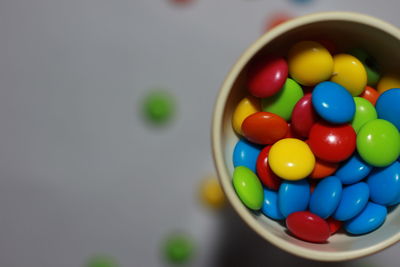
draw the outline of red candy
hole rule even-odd
[[[277,115],[272,113],[266,112],[258,112],[251,115],[244,120],[242,124],[242,131],[244,136],[250,141],[257,144],[272,144],[281,139],[285,137],[288,131],[288,124],[284,119]]]
[[[331,234],[329,226],[327,222],[318,216],[308,211],[299,211],[301,212],[296,212],[289,215],[286,219],[286,224],[290,232],[295,236],[303,240],[316,243],[325,243]]]
[[[333,174],[339,166],[339,164],[337,163],[333,163],[324,161],[320,159],[317,159],[315,165],[315,166],[312,172],[309,176],[311,178],[316,179],[320,179],[324,178]]]
[[[346,124],[342,125],[332,125],[325,122],[317,122],[311,129],[309,137],[308,143],[314,155],[320,159],[330,162],[340,162],[350,157],[354,151],[356,147],[356,134],[354,130],[351,125]]]
[[[331,235],[335,234],[341,227],[342,226],[342,222],[334,219],[331,217],[327,219],[326,220],[329,226]]]
[[[303,137],[308,137],[311,127],[315,124],[318,119],[318,117],[312,105],[311,97],[312,97],[311,93],[308,93],[301,98],[296,104],[293,110],[292,115],[292,126],[294,131],[299,135]]]
[[[263,58],[259,60],[252,62],[249,68],[247,86],[249,91],[252,95],[256,97],[263,98],[269,97],[275,94],[280,91],[286,80],[288,75],[288,67],[287,63],[283,57],[271,57],[267,58]]]
[[[281,179],[273,173],[269,166],[268,161],[268,156],[271,146],[267,146],[263,149],[262,149],[258,157],[256,164],[256,168],[258,176],[262,183],[268,188],[274,190],[278,190],[281,183]]]
[[[380,93],[373,88],[367,85],[365,89],[360,96],[364,98],[370,102],[375,106],[375,104],[380,95]]]

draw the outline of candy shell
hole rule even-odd
[[[345,222],[344,228],[348,233],[356,235],[360,235],[368,233],[377,229],[383,224],[385,220],[387,215],[387,211],[386,207],[381,205],[370,202],[368,203],[364,210],[358,215],[354,218],[350,220]]]
[[[329,122],[336,124],[340,124],[348,122],[352,120],[355,113],[355,104],[353,99],[351,95],[345,88],[338,84],[327,81],[329,82],[323,82],[317,85],[314,89],[312,96],[312,103],[315,110],[321,117]]]
[[[299,83],[306,86],[311,86],[317,84],[330,78],[332,74],[333,70],[333,61],[332,57],[329,52],[325,47],[318,43],[313,41],[301,41],[292,46],[290,49],[288,56],[289,74],[290,72],[291,77]]]
[[[315,163],[315,158],[313,154],[308,145],[304,142],[298,139],[290,138],[285,138],[273,144],[269,152],[269,157],[268,162],[271,169],[275,174],[284,179],[289,180],[297,180],[302,179],[306,177],[313,171]]]
[[[400,163],[396,161],[388,167],[382,168],[375,168],[368,177],[367,182],[370,192],[370,197],[371,201],[381,205],[388,205],[395,202],[400,196]]]
[[[290,232],[295,236],[305,241],[316,243],[325,243],[329,237],[331,232],[328,223],[324,220],[318,216],[308,211],[299,211],[301,212],[296,212],[289,215],[286,220],[286,224]]]
[[[351,126],[346,124],[342,125],[333,125],[323,122],[317,122],[311,129],[309,137],[308,143],[314,155],[320,159],[330,162],[340,162],[350,157],[354,151],[356,146],[356,135],[354,130]]]
[[[142,107],[145,120],[155,126],[161,126],[165,125],[172,120],[176,110],[175,100],[172,94],[167,91],[161,90],[156,90],[149,92],[143,101],[143,105]]]
[[[342,226],[342,222],[334,219],[331,217],[327,219],[326,220],[327,224],[328,223],[330,230],[330,234],[332,235],[336,233]]]
[[[363,182],[360,182],[343,188],[340,202],[332,217],[337,220],[342,221],[346,221],[355,217],[361,212],[368,202],[369,196],[369,188],[367,184]]]
[[[280,91],[274,95],[270,97],[262,99],[261,105],[263,111],[270,112],[278,115],[284,119],[288,121],[291,119],[291,115],[294,107],[298,101],[303,95],[302,88],[293,80],[288,78]]]
[[[356,132],[357,133],[364,124],[372,120],[377,119],[377,113],[374,106],[367,100],[361,97],[354,97],[354,101],[356,106],[356,111],[352,121],[351,122],[352,127],[353,127]]]
[[[269,97],[279,92],[285,82],[288,75],[288,67],[287,63],[283,57],[261,57],[250,63],[251,65],[249,66],[248,73],[247,87],[251,95],[261,98]]]
[[[377,88],[377,90],[380,94],[390,89],[395,88],[400,88],[400,75],[392,73],[382,76],[378,83]]]
[[[380,96],[377,101],[376,106],[376,110],[380,119],[382,119],[386,120],[390,122],[397,127],[397,128],[400,132],[400,89],[398,88],[394,88],[396,89],[391,89],[386,91],[382,94]]]
[[[357,150],[363,160],[374,167],[385,167],[396,161],[400,154],[400,135],[396,127],[388,121],[380,119],[376,119],[368,122],[361,128],[357,136]]]
[[[278,196],[277,192],[264,188],[264,200],[262,208],[261,207],[261,212],[268,217],[275,220],[282,220],[285,218],[281,213],[278,206]]]
[[[292,213],[299,211],[303,211],[307,209],[309,203],[310,193],[310,186],[307,180],[300,180],[298,181],[284,181],[281,185],[278,192],[278,203],[279,209],[285,218]]]
[[[208,178],[203,180],[201,184],[200,191],[200,197],[204,205],[208,207],[216,210],[222,208],[225,204],[226,202],[224,193],[218,180],[216,177],[210,177]]]
[[[240,139],[235,146],[233,153],[233,163],[234,167],[240,166],[244,166],[250,169],[251,171],[256,172],[256,162],[261,150],[261,147],[248,141],[244,139]]]
[[[273,173],[268,163],[268,159],[269,153],[271,146],[266,146],[266,147],[262,149],[257,159],[256,167],[258,176],[263,185],[272,190],[278,191],[276,190],[278,190],[281,183],[281,179]]]
[[[170,263],[175,264],[185,264],[193,258],[195,251],[195,246],[194,242],[191,237],[186,234],[182,233],[172,233],[167,238],[164,245],[164,252],[166,260]]]
[[[316,162],[313,170],[309,177],[315,179],[319,179],[324,178],[331,175],[335,172],[339,165],[338,163],[333,163],[324,161],[320,159],[316,159]]]
[[[338,54],[333,57],[333,75],[331,81],[341,85],[350,92],[352,96],[357,96],[361,94],[367,84],[367,74],[363,64],[355,57],[351,55],[345,54]]]
[[[364,90],[360,96],[361,97],[369,101],[373,105],[375,106],[377,100],[380,95],[375,89],[369,86],[366,86]]]
[[[251,96],[247,96],[242,99],[236,107],[232,117],[232,125],[236,133],[237,133],[242,136],[242,132],[241,127],[244,120],[249,116],[257,112],[261,111],[261,104],[259,99]]]
[[[263,193],[263,188],[257,176],[251,170],[243,166],[239,166],[234,169],[233,178],[233,185],[236,192],[238,196],[244,205],[250,209],[254,210],[258,210],[262,208],[264,198]]]
[[[337,207],[341,199],[342,185],[340,181],[337,177],[333,176],[329,176],[319,182],[311,196],[310,200],[310,204],[309,208],[311,212],[319,216],[324,219],[325,219],[331,216]]]
[[[364,162],[358,154],[354,154],[351,158],[344,163],[340,167],[335,174],[341,181],[344,184],[352,184],[360,181],[369,175],[373,168],[373,167]]]
[[[362,62],[366,71],[367,77],[367,84],[371,86],[375,86],[379,80],[380,79],[380,75],[379,68],[375,59],[371,56],[364,50],[362,49],[356,48],[349,51],[349,55],[350,54],[355,57]]]
[[[277,115],[272,113],[266,112],[258,112],[251,115],[244,120],[242,124],[242,131],[245,137],[250,141],[257,144],[272,144],[286,136],[288,129],[288,124],[284,119]]]
[[[294,131],[299,135],[303,137],[308,137],[311,128],[315,123],[319,119],[313,107],[312,102],[312,96],[310,92],[301,98],[296,104],[293,110],[291,120],[291,125]]]

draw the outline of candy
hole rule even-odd
[[[310,41],[302,41],[295,44],[289,51],[288,59],[289,71],[290,75],[299,83],[306,86],[311,86],[317,84],[330,78],[332,74],[333,70],[333,61],[332,57],[327,49],[320,44],[316,42]]]
[[[292,113],[291,124],[294,131],[298,134],[303,137],[308,137],[312,126],[313,126],[318,119],[318,117],[312,105],[312,100],[311,102],[312,96],[310,92],[301,98],[296,104],[294,108]]]
[[[303,96],[303,92],[301,87],[293,80],[288,78],[280,91],[276,94],[270,97],[262,99],[261,103],[263,111],[270,112],[278,115],[287,121],[291,119],[292,111],[298,100]]]
[[[398,88],[394,88],[396,89],[391,89],[386,91],[382,94],[380,96],[377,101],[376,105],[376,109],[379,118],[386,120],[390,122],[397,127],[397,128],[400,132],[400,89]]]
[[[377,113],[374,106],[367,100],[363,98],[359,97],[354,97],[354,101],[356,106],[356,111],[352,121],[351,122],[352,127],[353,127],[356,132],[357,133],[364,124],[372,120],[377,119]]]
[[[332,235],[336,233],[341,227],[342,226],[342,222],[334,219],[331,217],[327,219],[326,220],[327,224],[328,223],[330,230],[330,234]]]
[[[389,122],[381,119],[376,119],[365,124],[360,130],[357,136],[357,149],[362,159],[369,164],[376,167],[384,167],[389,165],[399,157],[400,153],[400,136],[396,127]]]
[[[293,16],[285,13],[279,13],[275,14],[271,17],[269,17],[267,22],[266,25],[266,31],[270,30],[275,27],[293,18]]]
[[[261,209],[261,212],[265,215],[275,220],[282,220],[285,218],[281,213],[278,206],[278,196],[277,192],[264,188],[264,200],[263,205]]]
[[[302,179],[306,177],[313,171],[315,163],[315,158],[308,145],[304,142],[298,139],[291,138],[287,138],[279,141],[273,144],[269,152],[269,164],[273,172],[280,177],[287,180],[297,180]]]
[[[242,124],[242,131],[244,135],[248,140],[257,144],[272,144],[281,139],[287,134],[288,129],[288,125],[286,121],[279,116],[275,114],[267,112],[258,112],[251,115],[244,120]]]
[[[369,201],[366,207],[359,215],[349,221],[345,222],[344,229],[351,234],[358,235],[365,234],[377,229],[383,224],[385,220],[387,215],[387,211],[386,207],[381,205],[370,202]]]
[[[316,243],[325,243],[329,237],[331,232],[328,223],[324,220],[318,216],[310,212],[306,211],[299,211],[301,212],[296,212],[289,215],[286,220],[286,224],[290,232],[295,236],[303,240]]]
[[[349,125],[331,125],[324,122],[317,122],[311,129],[309,138],[308,143],[311,149],[315,156],[323,160],[330,162],[339,162],[345,160],[351,156],[355,149],[356,145],[356,135],[353,128]]]
[[[371,56],[364,50],[357,48],[353,49],[348,53],[355,57],[362,62],[366,71],[367,77],[367,84],[371,86],[375,86],[376,85],[380,78],[379,68],[374,58]]]
[[[120,265],[116,262],[118,261],[112,257],[105,255],[97,255],[89,259],[89,260],[86,266],[89,267],[117,267]]]
[[[278,192],[278,203],[279,209],[285,218],[292,213],[299,211],[303,211],[307,209],[309,203],[310,193],[310,187],[309,183],[305,180],[301,180],[297,181],[284,181],[281,185]]]
[[[251,171],[256,172],[256,162],[261,150],[261,147],[257,145],[251,143],[244,139],[240,139],[235,146],[233,154],[233,163],[234,167],[240,166],[244,166],[250,169]]]
[[[204,180],[203,179],[200,189],[200,196],[203,203],[207,206],[213,209],[218,209],[222,208],[225,204],[226,200],[225,201],[225,196],[219,183],[219,182],[216,177],[210,177]]]
[[[392,73],[391,73],[383,76],[379,81],[377,87],[377,91],[380,93],[382,93],[390,89],[395,88],[400,88],[400,75]]]
[[[166,260],[171,263],[176,264],[182,264],[187,262],[193,257],[195,250],[195,246],[193,241],[191,237],[186,234],[180,233],[172,233],[167,237],[163,247]]]
[[[285,82],[288,75],[288,65],[283,57],[269,57],[265,58],[257,59],[249,65],[248,74],[247,86],[249,91],[253,96],[261,98],[269,97],[279,92]]]
[[[338,178],[334,176],[330,176],[320,181],[314,190],[311,196],[309,209],[313,213],[324,219],[325,219],[331,216],[337,207],[341,198],[342,188],[342,184]]]
[[[152,123],[154,125],[163,125],[167,123],[167,122],[171,120],[175,112],[175,105],[174,100],[171,94],[166,91],[159,90],[157,91],[153,91],[148,94],[145,98],[143,102],[143,111],[144,115],[148,122]]]
[[[250,209],[254,210],[258,210],[262,207],[264,198],[263,193],[263,189],[261,184],[258,178],[251,170],[243,166],[239,166],[234,169],[233,178],[233,185],[235,190],[243,204]]]
[[[338,84],[331,82],[322,82],[315,87],[312,96],[312,103],[315,110],[321,117],[329,122],[337,124],[345,123],[351,121],[355,113],[355,104],[353,99],[349,92],[345,88]]]
[[[242,136],[242,132],[241,127],[243,122],[248,116],[260,111],[261,111],[261,105],[260,100],[256,98],[251,96],[246,96],[248,97],[243,98],[236,107],[232,117],[232,125],[236,133],[237,133]]]
[[[400,196],[400,163],[396,161],[388,167],[382,168],[375,168],[369,176],[367,180],[367,183],[369,187],[371,201],[381,205],[388,205],[395,202]]]
[[[361,212],[367,203],[369,198],[369,188],[367,184],[363,182],[361,182],[343,188],[339,204],[332,217],[337,220],[342,221],[346,221],[353,218]]]
[[[375,104],[380,94],[373,88],[369,86],[366,86],[364,91],[360,95],[360,97],[362,97],[369,101],[373,105],[375,106]]]
[[[364,89],[367,84],[367,74],[365,69],[363,65],[356,57],[346,54],[338,54],[333,57],[333,75],[331,81],[341,85],[349,91],[353,96],[357,96],[362,93]]]
[[[349,160],[342,164],[335,174],[341,181],[344,184],[352,184],[360,181],[366,177],[368,176],[372,169],[372,166],[369,165],[362,160],[358,154],[354,154]]]
[[[266,147],[262,149],[257,159],[256,167],[258,176],[261,182],[268,188],[276,191],[278,190],[281,183],[281,179],[274,174],[271,169],[268,163],[268,159],[269,153],[271,146],[266,146]]]
[[[309,177],[315,179],[319,179],[324,178],[331,175],[335,172],[339,165],[338,163],[333,163],[324,161],[320,159],[316,159],[316,162],[313,170]]]

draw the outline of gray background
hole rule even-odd
[[[122,266],[164,266],[159,252],[161,240],[174,229],[185,231],[194,237],[199,249],[192,266],[292,266],[296,265],[321,266],[292,257],[270,246],[250,231],[230,209],[216,215],[198,204],[197,193],[199,183],[205,175],[214,172],[210,152],[210,119],[217,90],[231,66],[247,46],[261,35],[267,17],[278,11],[285,11],[295,15],[328,10],[350,10],[371,14],[400,26],[399,0],[334,0],[315,0],[309,5],[297,5],[287,0],[198,0],[188,6],[173,6],[166,0],[0,0],[0,265],[6,267],[62,267],[81,266],[92,254],[105,253],[116,257]],[[180,112],[170,127],[154,129],[143,123],[138,113],[140,101],[148,89],[164,88],[175,94]],[[380,266],[398,266],[395,246],[375,256],[349,263],[345,266],[360,266],[366,262]]]

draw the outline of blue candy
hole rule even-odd
[[[333,218],[340,221],[345,221],[351,219],[357,215],[361,212],[368,202],[369,196],[369,188],[367,184],[363,182],[360,182],[346,187],[342,189],[341,199],[337,208],[333,215]]]
[[[385,205],[389,205],[397,200],[400,196],[400,163],[396,161],[387,167],[381,168],[375,168],[367,179],[367,183],[369,187],[370,193],[370,199],[374,202],[378,204]]]
[[[386,91],[381,94],[378,99],[376,103],[376,110],[379,118],[386,120],[390,122],[396,126],[399,131],[400,131],[400,90],[399,88],[395,88]]]
[[[256,173],[256,164],[258,156],[261,151],[261,147],[257,145],[251,143],[244,139],[240,139],[237,143],[234,149],[233,156],[233,163],[234,167],[240,166],[244,166],[248,168],[255,173]]]
[[[386,207],[372,202],[368,202],[368,203],[361,213],[352,219],[348,221],[346,221],[344,225],[344,229],[349,233],[359,235],[368,233],[377,229],[383,224],[385,220],[387,215],[387,211]]]
[[[278,195],[275,191],[264,188],[264,201],[261,210],[262,213],[272,219],[277,220],[282,220],[285,218],[280,211],[278,205]]]
[[[336,171],[335,176],[336,176],[340,179],[343,184],[352,184],[362,180],[363,179],[370,173],[373,168],[373,167],[364,162],[358,154],[355,154]]]
[[[278,206],[282,214],[285,218],[292,213],[299,211],[303,211],[307,209],[309,203],[310,193],[310,185],[305,179],[297,181],[286,181],[281,184],[278,193]]]
[[[335,176],[331,176],[325,178],[318,183],[313,192],[310,199],[310,204],[309,208],[311,212],[325,219],[331,216],[337,207],[341,198],[342,189],[342,185],[339,179]]]
[[[339,124],[348,122],[352,120],[355,114],[355,104],[354,100],[352,96],[345,88],[338,84],[330,81],[326,81],[319,84],[314,88],[312,95],[312,103],[314,108],[319,115],[324,119],[332,123]]]

